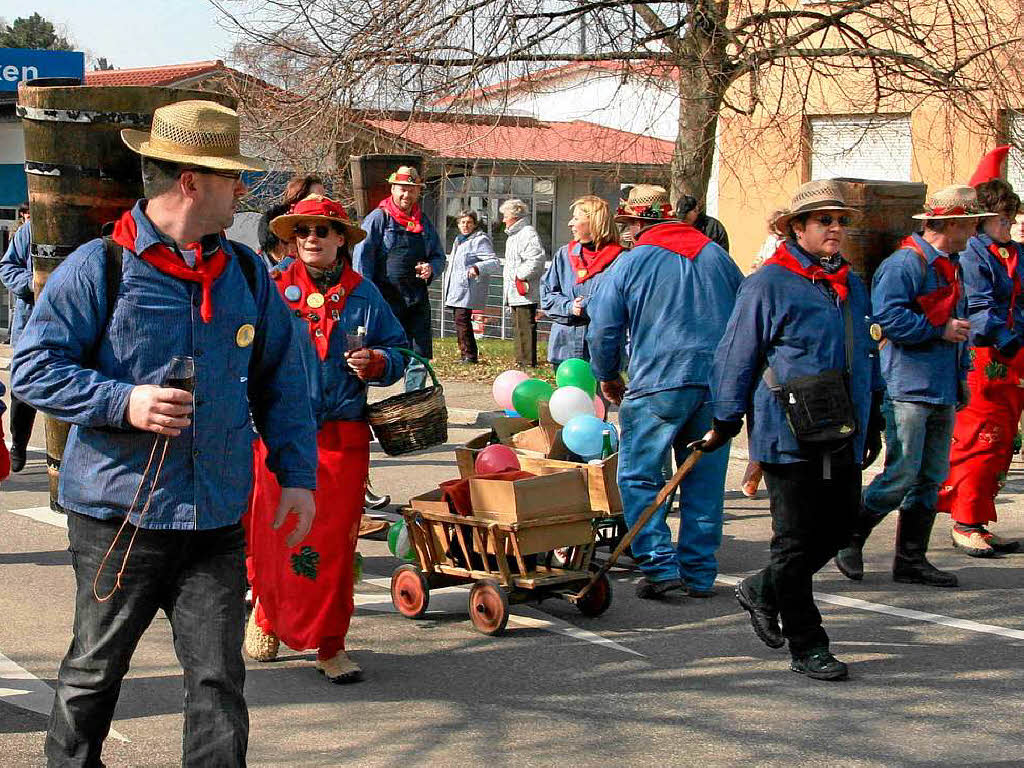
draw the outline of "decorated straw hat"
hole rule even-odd
[[[388,182],[393,185],[415,186],[420,187],[425,186],[417,169],[411,166],[401,166],[393,173],[388,177]]]
[[[630,189],[627,200],[621,200],[614,219],[618,223],[631,220],[640,220],[655,223],[663,221],[676,221],[667,190],[660,186],[644,184],[637,184]]]
[[[782,213],[776,218],[773,226],[776,231],[783,233],[787,231],[789,223],[792,219],[805,214],[818,211],[834,211],[854,215],[858,214],[858,210],[847,205],[841,185],[836,180],[819,180],[805,183],[798,188],[792,197],[789,208]]]
[[[127,129],[121,131],[122,140],[134,152],[153,159],[218,170],[263,171],[268,168],[262,159],[244,156],[240,152],[240,127],[238,115],[235,111],[212,101],[190,100],[175,103],[155,109],[151,132]]]
[[[960,218],[978,218],[994,216],[998,214],[983,211],[978,201],[976,191],[972,186],[958,185],[953,185],[937,191],[928,197],[924,206],[924,212],[913,216],[916,220],[938,220]]]
[[[271,231],[282,240],[289,241],[294,237],[295,227],[302,223],[319,223],[336,222],[344,228],[346,245],[352,246],[365,238],[366,232],[349,219],[346,211],[340,203],[319,195],[310,195],[294,204],[289,213],[274,218],[270,224]]]

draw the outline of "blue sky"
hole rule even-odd
[[[28,0],[0,0],[0,16],[10,23],[16,18],[36,12],[58,25],[63,25],[79,49],[96,56],[104,56],[117,68],[152,66],[226,57],[234,41],[234,35],[225,29],[226,22],[218,22],[219,14],[207,0]]]

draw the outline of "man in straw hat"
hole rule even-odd
[[[895,509],[899,508],[893,580],[942,587],[957,587],[957,576],[934,567],[926,557],[940,485],[947,475],[956,406],[966,402],[966,372],[970,365],[966,347],[970,323],[964,319],[967,307],[958,258],[980,219],[992,216],[980,208],[973,188],[953,185],[930,195],[923,212],[913,217],[923,222],[923,232],[909,235],[875,272],[872,290],[872,337],[880,342],[881,369],[887,390],[882,409],[885,421],[886,445],[884,469],[863,492],[862,507],[850,541],[836,556],[836,565],[849,579],[860,580],[864,577],[862,549],[872,529]]]
[[[605,397],[620,406],[621,431],[618,476],[626,522],[632,525],[655,498],[664,481],[661,467],[671,449],[681,464],[690,452],[686,445],[702,436],[712,426],[708,379],[713,351],[724,331],[742,275],[726,252],[690,225],[674,219],[665,188],[637,184],[622,204],[614,220],[625,225],[636,242],[634,248],[618,256],[588,304],[590,323],[587,335],[592,367]],[[632,551],[645,576],[636,589],[642,599],[660,599],[671,591],[683,589],[692,597],[710,597],[717,572],[716,552],[721,542],[724,479],[728,464],[727,449],[699,462],[681,485],[678,543],[674,548],[666,519],[668,510],[664,505],[632,542]],[[628,391],[620,375],[626,331],[631,342]]]
[[[402,325],[414,352],[428,359],[432,357],[431,313],[428,286],[443,274],[447,257],[434,226],[421,209],[419,202],[424,184],[416,167],[402,166],[388,177],[392,192],[361,223],[368,236],[353,250],[353,268],[376,285]],[[422,363],[413,359],[407,367],[405,384],[406,392],[423,388],[426,380],[426,370]]]
[[[859,509],[862,465],[872,462],[880,448],[879,423],[871,418],[873,394],[882,390],[875,344],[868,331],[870,308],[866,287],[840,255],[840,240],[855,211],[846,204],[838,182],[816,181],[803,184],[775,225],[787,235],[773,257],[743,282],[713,366],[714,428],[705,438],[702,449],[710,452],[738,431],[747,416],[750,459],[760,462],[769,495],[773,527],[770,565],[742,581],[735,590],[738,602],[749,613],[755,633],[770,648],[780,648],[789,640],[793,671],[818,679],[836,680],[847,676],[847,667],[829,653],[829,641],[813,598],[812,577],[847,541]]]
[[[292,343],[293,323],[254,252],[223,237],[238,200],[246,191],[240,173],[264,168],[262,161],[239,154],[239,120],[236,112],[209,101],[184,101],[156,109],[151,132],[122,130],[125,144],[141,156],[145,197],[117,220],[111,240],[95,239],[79,247],[49,279],[16,350],[15,392],[37,408],[72,425],[63,459],[59,500],[68,513],[68,532],[77,586],[73,640],[61,666],[45,748],[50,765],[98,766],[121,686],[137,643],[159,608],[168,615],[185,677],[183,765],[241,765],[245,763],[249,720],[243,694],[244,562],[245,537],[241,524],[252,482],[252,417],[269,450],[268,462],[283,489],[274,526],[293,525],[289,543],[297,546],[313,524],[316,471],[315,425],[298,346]],[[171,358],[193,358],[193,391],[165,385]],[[163,458],[153,458],[158,445],[165,445]]]

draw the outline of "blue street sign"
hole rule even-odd
[[[0,48],[0,91],[16,91],[20,82],[37,78],[72,77],[84,80],[85,68],[84,52],[4,48]]]

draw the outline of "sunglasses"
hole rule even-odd
[[[209,168],[195,167],[182,168],[182,172],[190,171],[196,173],[218,176],[231,179],[238,182],[242,177],[243,171],[225,170],[218,170]]]
[[[824,227],[829,227],[836,221],[840,227],[846,227],[850,225],[852,221],[851,216],[841,215],[836,218],[828,214],[824,214],[812,218],[813,220],[818,222]]]
[[[294,227],[294,232],[297,237],[305,239],[310,236],[311,232],[315,233],[318,238],[323,239],[327,237],[332,228],[327,225],[320,224],[313,227],[312,228],[306,225],[298,225]]]

